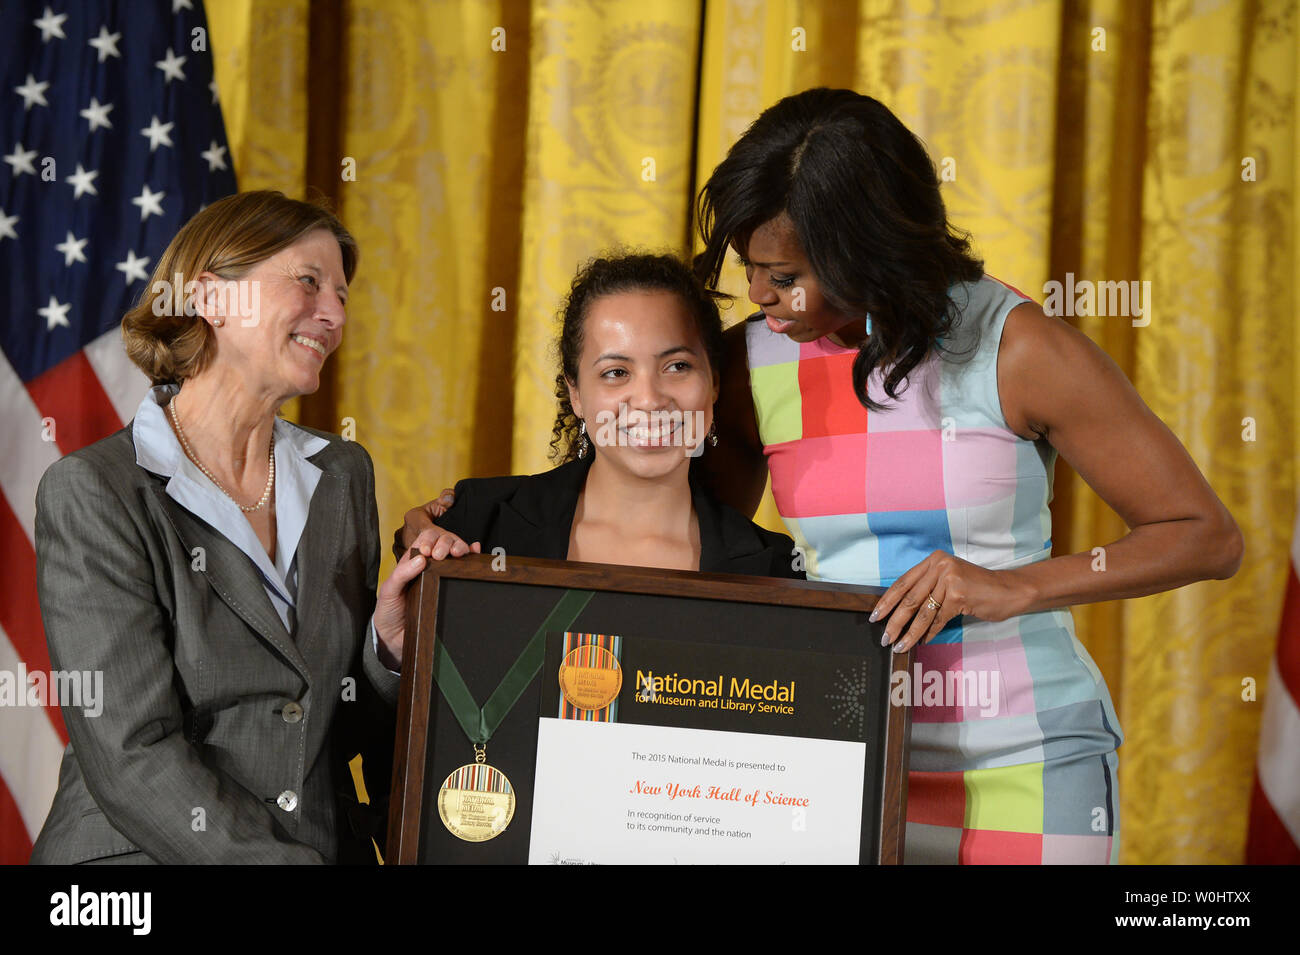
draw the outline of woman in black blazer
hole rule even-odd
[[[455,504],[438,518],[438,527],[466,541],[479,542],[484,553],[500,547],[508,554],[564,560],[567,556],[576,508],[594,459],[588,454],[542,474],[464,480],[455,485]],[[700,544],[699,571],[803,579],[803,573],[794,570],[793,542],[788,536],[764,529],[709,495],[697,481],[690,481],[691,500],[698,520]]]
[[[561,367],[556,380],[558,412],[550,446],[561,466],[543,474],[466,480],[455,485],[453,504],[445,510],[436,502],[411,511],[394,544],[399,558],[412,544],[435,559],[500,548],[508,555],[793,578],[804,577],[791,538],[762,528],[708,494],[695,477],[697,459],[723,440],[713,424],[723,331],[716,302],[683,263],[668,255],[633,254],[594,259],[577,274],[565,306],[559,347]]]

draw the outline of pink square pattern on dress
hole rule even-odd
[[[931,643],[922,645],[917,648],[907,682],[907,703],[912,706],[912,720],[919,723],[962,722],[962,707],[957,705],[955,699],[947,698],[948,671],[963,671],[963,648],[960,643],[950,644]],[[926,703],[928,687],[931,700],[938,693],[938,704]]]
[[[1042,836],[1042,864],[1109,864],[1112,848],[1112,837],[1104,835],[1065,835],[1048,833]]]
[[[869,435],[870,453],[865,456],[865,493],[867,510],[871,513],[885,511],[940,511],[946,508],[943,480],[943,453],[940,431],[875,432]]]
[[[846,479],[851,475],[863,473],[866,468],[867,436],[861,434],[808,438],[769,446],[767,461],[772,481],[773,495],[779,511],[784,517],[799,518],[831,515],[862,514],[866,512],[866,491],[861,481]]]
[[[1015,436],[1008,432],[983,428],[955,429],[950,440],[943,441],[943,477],[948,507],[963,507],[989,504],[1015,495],[1018,486]]]
[[[921,362],[899,386],[897,400],[889,398],[884,389],[884,378],[879,369],[874,370],[868,380],[868,394],[875,401],[886,406],[887,410],[868,413],[868,430],[872,433],[941,429],[943,416],[941,400],[941,389],[936,358],[932,357]]]
[[[996,657],[1000,674],[1001,694],[1008,711],[998,714],[1012,716],[1031,715],[1036,712],[1032,677],[1024,648],[1019,636],[994,642]],[[972,715],[979,715],[976,710]]]

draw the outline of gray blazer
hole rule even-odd
[[[53,669],[103,672],[102,713],[93,717],[75,705],[62,708],[69,735],[54,803],[32,852],[32,863],[129,862],[190,863],[326,863],[338,860],[342,828],[335,787],[352,786],[343,762],[357,749],[376,713],[396,700],[399,681],[378,662],[367,634],[378,576],[379,546],[372,463],[361,445],[316,431],[331,443],[309,459],[322,470],[298,549],[297,634],[292,638],[275,611],[253,564],[237,547],[166,494],[166,479],[137,465],[131,426],[55,463],[38,488],[36,530],[39,598]]]

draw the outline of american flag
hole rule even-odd
[[[52,801],[67,735],[56,704],[29,706],[22,682],[50,669],[35,587],[35,491],[41,475],[56,458],[113,433],[131,419],[148,382],[126,359],[118,330],[123,314],[146,290],[154,263],[183,223],[210,201],[236,191],[217,94],[202,0],[0,0],[0,81],[4,126],[0,137],[0,410],[0,770],[0,863],[25,863]]]
[[[1245,860],[1249,864],[1300,865],[1300,509],[1298,505],[1284,589],[1283,607],[1276,650],[1263,696],[1263,711],[1256,773],[1253,781]]]

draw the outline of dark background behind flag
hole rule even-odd
[[[214,79],[207,24],[201,0],[138,0],[115,2],[6,0],[0,7],[0,94],[3,102],[0,177],[0,395],[0,563],[0,672],[47,671],[50,667],[36,596],[33,530],[36,486],[42,473],[58,457],[111,434],[131,419],[148,383],[126,360],[118,330],[123,313],[144,293],[160,255],[182,224],[207,203],[236,190]],[[25,862],[53,795],[66,733],[57,707],[0,706],[0,862]]]

